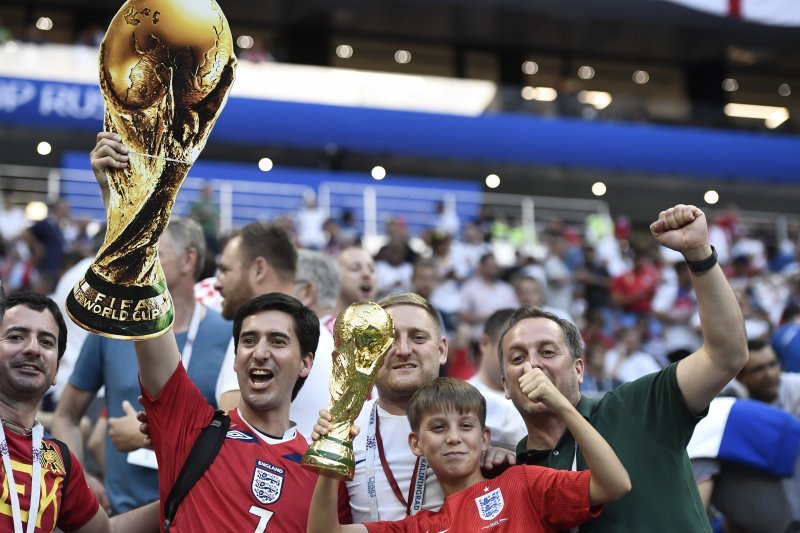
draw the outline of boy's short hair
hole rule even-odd
[[[421,387],[414,393],[407,406],[406,412],[413,432],[419,432],[422,419],[425,414],[453,411],[462,414],[475,414],[480,421],[481,429],[485,429],[486,415],[486,401],[482,394],[472,385],[462,380],[446,377],[438,377]]]

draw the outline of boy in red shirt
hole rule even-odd
[[[406,411],[413,431],[409,436],[409,446],[415,455],[426,457],[442,486],[446,497],[444,505],[438,512],[422,511],[401,521],[345,525],[339,525],[337,517],[337,481],[320,474],[312,501],[308,524],[308,532],[446,531],[450,532],[489,530],[497,532],[553,532],[577,526],[600,512],[602,505],[626,495],[631,489],[628,474],[608,444],[576,410],[541,371],[537,369],[521,378],[522,389],[532,400],[541,402],[561,416],[578,443],[591,471],[560,471],[542,467],[522,466],[512,467],[495,479],[486,479],[480,471],[480,457],[490,443],[490,430],[485,427],[486,406],[484,397],[470,384],[451,378],[439,378],[419,389],[411,399]],[[317,439],[331,428],[329,413],[323,410],[311,438]]]

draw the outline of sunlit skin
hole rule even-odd
[[[299,341],[295,331],[292,317],[283,312],[271,310],[256,313],[245,318],[243,322],[234,364],[238,379],[241,394],[240,409],[247,420],[261,420],[266,415],[273,419],[287,419],[291,402],[291,392],[298,378],[307,377],[311,369],[313,361],[313,353],[301,354]],[[280,434],[288,428],[284,428],[279,432],[270,434]]]
[[[377,284],[374,259],[365,250],[355,247],[344,249],[337,257],[337,262],[340,268],[342,283],[338,306],[340,311],[349,305],[358,301],[373,300],[377,292]]]
[[[781,380],[781,367],[773,348],[767,345],[760,350],[754,350],[749,353],[749,360],[736,379],[746,386],[751,398],[768,403],[774,402],[778,397]]]
[[[488,449],[490,440],[490,429],[481,427],[479,417],[473,413],[459,413],[455,411],[425,413],[422,418],[419,430],[409,435],[409,446],[415,455],[426,457],[430,465],[434,470],[445,494],[449,495],[486,479],[480,471],[482,454]]]
[[[435,268],[425,266],[427,267],[418,267],[414,269],[411,281],[415,293],[428,299],[439,284],[439,276]]]
[[[379,405],[388,411],[397,414],[404,414],[407,402],[419,387],[435,379],[438,375],[440,365],[446,363],[447,351],[447,341],[440,333],[432,318],[423,308],[412,305],[398,305],[386,308],[393,320],[395,331],[395,342],[386,355],[383,364],[377,373],[376,384],[379,396]]]
[[[580,397],[579,387],[583,380],[583,372],[584,368],[582,359],[573,360],[560,327],[554,322],[545,318],[538,317],[521,320],[503,338],[503,361],[504,371],[503,384],[507,398],[511,399],[521,413],[537,416],[556,416],[543,403],[531,401],[520,389],[520,378],[524,373],[524,363],[529,362],[533,368],[540,368],[544,374],[569,401],[572,405],[576,405]]]
[[[237,236],[231,239],[226,245],[220,257],[218,264],[218,275],[215,282],[215,288],[223,298],[221,315],[228,320],[232,320],[241,306],[256,295],[250,278],[252,274],[250,265],[245,265],[241,245],[241,238]]]
[[[51,385],[55,384],[58,367],[58,327],[55,319],[49,311],[35,311],[24,305],[18,305],[6,310],[0,330],[0,408],[3,417],[14,420],[16,416],[22,417],[16,422],[26,427],[32,426],[39,400]],[[29,417],[16,408],[26,402],[33,402],[28,407]]]

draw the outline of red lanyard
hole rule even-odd
[[[413,474],[410,482],[408,499],[404,497],[386,459],[382,439],[380,434],[379,421],[379,417],[376,412],[375,423],[376,442],[379,456],[384,473],[398,501],[406,507],[406,514],[410,516],[410,503],[414,489],[414,482],[417,478],[421,458],[417,457]]]

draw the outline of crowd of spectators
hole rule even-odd
[[[380,298],[392,293],[414,291],[428,298],[440,314],[459,363],[469,368],[454,371],[467,374],[480,365],[478,346],[485,320],[496,310],[531,303],[573,321],[583,333],[587,351],[604,370],[592,384],[626,382],[667,364],[673,354],[699,346],[698,317],[688,270],[680,257],[661,249],[641,245],[629,221],[623,215],[615,221],[596,215],[588,217],[584,226],[575,228],[553,219],[531,240],[515,240],[505,219],[495,221],[486,208],[476,219],[463,221],[441,210],[435,226],[413,239],[403,218],[387,220],[385,245],[369,253],[373,280],[361,283],[360,297]],[[767,236],[757,236],[736,218],[736,210],[725,210],[712,221],[709,233],[725,272],[742,306],[749,339],[775,340],[776,350],[792,371],[800,367],[800,356],[792,350],[798,331],[800,264],[793,239],[778,242]],[[7,192],[0,203],[0,275],[8,291],[31,290],[45,294],[52,294],[61,275],[76,263],[94,253],[99,225],[71,216],[68,200],[54,201],[43,220],[28,221],[13,192]],[[347,249],[361,246],[361,235],[349,210],[332,219],[309,197],[295,215],[276,221],[294,236],[299,248],[318,250],[335,257]],[[224,236],[218,234],[218,211],[206,187],[191,205],[188,216],[201,224],[209,253],[202,270],[200,286],[206,288],[204,298],[213,298],[213,277]],[[500,264],[493,246],[515,244],[516,256],[512,263]]]
[[[411,236],[402,217],[386,221],[385,245],[373,251],[362,248],[360,231],[350,211],[332,219],[309,197],[295,216],[276,221],[293,236],[301,254],[295,292],[305,303],[308,296],[316,306],[319,288],[312,290],[303,268],[313,277],[317,257],[334,259],[341,284],[337,299],[327,294],[320,319],[330,330],[336,314],[351,302],[367,299],[376,300],[395,293],[414,292],[430,300],[449,341],[447,363],[440,373],[471,381],[493,397],[488,410],[511,419],[495,425],[496,444],[510,448],[524,433],[524,427],[503,402],[502,385],[495,364],[498,317],[521,305],[533,304],[577,325],[584,345],[585,372],[581,392],[595,398],[626,383],[661,369],[702,345],[698,309],[688,269],[681,256],[638,236],[638,230],[624,216],[615,220],[592,214],[580,228],[552,219],[538,232],[493,218],[488,207],[474,220],[460,220],[442,207],[434,225],[421,235]],[[774,347],[777,363],[792,373],[800,367],[800,291],[800,263],[794,239],[778,242],[753,234],[732,208],[710,217],[709,236],[743,311],[748,341]],[[53,294],[61,277],[72,279],[76,268],[84,271],[103,238],[97,224],[72,218],[67,200],[54,201],[43,220],[29,221],[11,191],[0,204],[0,276],[8,293],[25,290]],[[209,190],[203,190],[188,212],[200,225],[209,254],[206,261],[198,260],[195,297],[211,309],[219,306],[217,261],[226,241],[218,232],[218,213]],[[130,405],[134,391],[106,391],[109,398],[127,397],[126,405],[105,405],[116,425],[127,419],[129,431],[135,432],[135,414]],[[81,401],[79,413],[90,415],[82,421],[87,443],[103,402],[101,390],[97,409],[90,409],[91,395]],[[102,493],[102,472],[106,457],[100,445],[94,463],[87,455],[90,482]],[[127,451],[115,426],[101,425],[99,440]],[[80,352],[80,345],[67,350],[59,380],[62,389]],[[501,262],[494,250],[511,243],[515,250],[514,261]],[[46,397],[44,410],[53,410],[60,395],[55,391]],[[128,510],[143,502],[113,505],[114,513]],[[214,399],[212,389],[205,393],[214,406],[220,399],[219,382]],[[90,387],[92,395],[103,383],[102,378]],[[747,387],[740,386],[737,393],[748,397]]]

